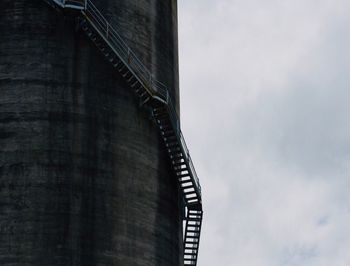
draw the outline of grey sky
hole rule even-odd
[[[184,0],[179,2],[180,63],[182,127],[191,151],[203,188],[205,217],[200,252],[199,266],[219,265],[240,266],[348,266],[350,262],[350,127],[348,115],[350,111],[350,51],[350,0]]]

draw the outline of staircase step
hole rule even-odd
[[[146,104],[151,98],[152,97],[146,97],[145,99],[140,102],[140,106],[142,106]]]
[[[181,148],[179,147],[171,147],[169,148],[168,146],[168,151],[170,154],[174,152],[180,152],[181,150]]]
[[[187,241],[190,242],[195,243],[199,242],[199,234],[198,232],[194,233],[191,232],[191,233],[186,234],[185,236]]]
[[[182,190],[183,189],[190,188],[194,188],[193,184],[191,182],[190,184],[183,186],[181,185]]]
[[[123,64],[119,69],[118,67],[118,71],[121,72],[126,69],[128,68]]]
[[[187,221],[200,222],[202,221],[202,218],[190,219],[186,218]],[[199,225],[195,226],[195,227],[199,227],[197,226]]]
[[[187,232],[195,233],[199,233],[200,231],[199,227],[198,230],[191,230],[187,229]]]
[[[184,161],[179,162],[173,161],[172,160],[172,165],[175,166],[181,166],[186,165],[186,162]]]
[[[162,131],[160,132],[171,131],[169,130],[173,131],[173,127],[171,125],[171,121],[169,116],[166,117],[158,118],[156,118],[157,125],[158,123],[159,127],[160,130]],[[166,128],[164,128],[164,126],[169,126]]]
[[[199,204],[200,202],[198,198],[194,199],[188,200],[187,199],[185,200],[187,205],[188,205],[188,207],[194,206]]]
[[[199,203],[199,199],[198,198],[194,198],[192,199],[185,199],[186,204],[190,207],[190,206],[197,205]]]
[[[132,76],[126,81],[129,83],[134,83],[136,80],[137,82],[137,80],[134,75],[130,75]]]
[[[167,143],[166,144],[165,143],[166,147],[171,148],[176,147],[180,147],[179,143],[177,142],[170,142],[172,143]]]
[[[125,78],[127,78],[127,76],[131,75],[132,77],[132,73],[128,70],[124,73],[122,73],[122,76]]]
[[[187,242],[185,246],[184,244],[184,252],[193,252],[193,251],[198,249],[198,243],[196,242],[188,242],[188,244]]]
[[[194,254],[188,255],[183,254],[188,257],[185,259],[195,261],[197,258]],[[184,264],[187,265],[196,265],[194,264]]]
[[[183,189],[191,187],[194,187],[192,182],[187,182],[189,181],[182,182],[180,181],[181,188]]]
[[[164,131],[167,130],[171,129],[172,128],[171,124],[169,124],[163,123],[160,127],[160,129]]]
[[[138,85],[136,84],[139,84],[139,81],[137,79],[132,85],[131,83],[131,87],[133,88]]]
[[[155,112],[166,112],[166,108],[163,106],[159,107],[154,107],[153,110]]]
[[[140,93],[144,92],[145,90],[141,84],[140,85],[139,87],[135,89],[135,93],[139,94]]]
[[[169,130],[165,131],[162,131],[162,135],[165,137],[172,136],[176,135],[175,134],[173,130]]]
[[[188,199],[189,199],[193,197],[196,198],[197,196],[195,192],[196,191],[192,191],[190,192],[185,192],[184,194],[187,200]]]
[[[197,219],[198,218],[202,218],[202,214],[192,214],[188,212],[187,215],[188,219],[193,219],[191,218]]]
[[[179,182],[182,183],[186,183],[191,182],[192,185],[193,183],[193,182],[190,176],[187,176],[179,178]]]
[[[198,246],[199,248],[198,243],[194,243],[192,242],[190,243],[184,243],[184,249],[186,250],[187,249],[191,249],[198,248]]]
[[[172,141],[176,140],[177,142],[177,136],[173,135],[174,136],[165,137],[165,140],[168,141]]]
[[[168,119],[169,118],[169,114],[154,114],[155,118],[161,121],[162,120],[164,120],[164,118]]]
[[[122,61],[120,61],[118,62],[113,65],[115,68],[119,67],[123,64]]]
[[[200,221],[202,219],[202,215],[198,215],[188,214],[187,216],[187,220],[199,219]]]
[[[177,178],[190,177],[189,173],[185,174],[181,174],[177,175]]]
[[[172,160],[180,159],[184,159],[182,158],[184,157],[182,153],[174,153],[169,155]]]
[[[148,96],[148,92],[146,91],[144,91],[138,95],[140,96],[138,97],[143,98]]]
[[[198,199],[198,198],[196,194],[192,196],[187,197],[187,194],[185,194],[186,201],[187,200]]]
[[[197,249],[191,249],[193,250],[189,250],[185,252],[184,251],[184,255],[187,255],[187,258],[192,257],[196,257],[197,255]]]
[[[194,193],[195,193],[195,191],[194,187],[190,187],[188,188],[184,188],[183,190],[185,194]]]
[[[199,242],[199,238],[198,237],[186,236],[185,243],[198,243]]]

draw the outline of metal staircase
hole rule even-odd
[[[187,213],[185,230],[184,245],[184,265],[196,265],[197,263],[199,243],[202,223],[203,211],[201,210],[188,209],[188,213]]]
[[[44,0],[55,8],[75,10],[79,21],[79,25],[81,28],[117,71],[121,74],[140,100],[140,105],[147,105],[152,109],[154,119],[159,128],[161,136],[167,149],[175,175],[181,188],[186,209],[184,236],[184,265],[197,265],[197,261],[201,229],[203,213],[202,208],[201,189],[198,178],[185,141],[180,129],[180,125],[178,116],[172,102],[168,89],[161,83],[153,78],[152,74],[148,70],[130,49],[120,36],[117,31],[105,18],[91,0]]]

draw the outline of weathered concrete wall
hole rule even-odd
[[[137,100],[124,82],[83,34],[75,31],[74,20],[70,16],[56,12],[41,0],[1,0],[0,5],[0,265],[13,266],[123,265],[181,265],[181,239],[180,198],[176,181],[172,174],[166,152],[147,110],[139,108]],[[136,51],[153,70],[159,78],[172,88],[174,97],[178,96],[176,21],[176,1],[154,0],[150,1],[136,0],[94,0],[115,22]]]
[[[118,28],[120,34],[128,43],[132,49],[153,73],[157,79],[166,85],[169,89],[176,103],[178,103],[179,97],[178,67],[177,10],[177,0],[101,0],[96,2],[97,7],[108,17],[109,21]]]

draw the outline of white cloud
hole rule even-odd
[[[285,266],[346,266],[350,261],[350,192],[350,157],[350,126],[347,116],[349,112],[350,56],[348,49],[350,42],[350,18],[347,13],[350,7],[350,2],[341,0],[272,0],[262,1],[254,0],[240,1],[236,0],[200,1],[189,0],[179,3],[180,27],[180,58],[182,123],[203,187],[205,218],[200,253],[199,265]]]

